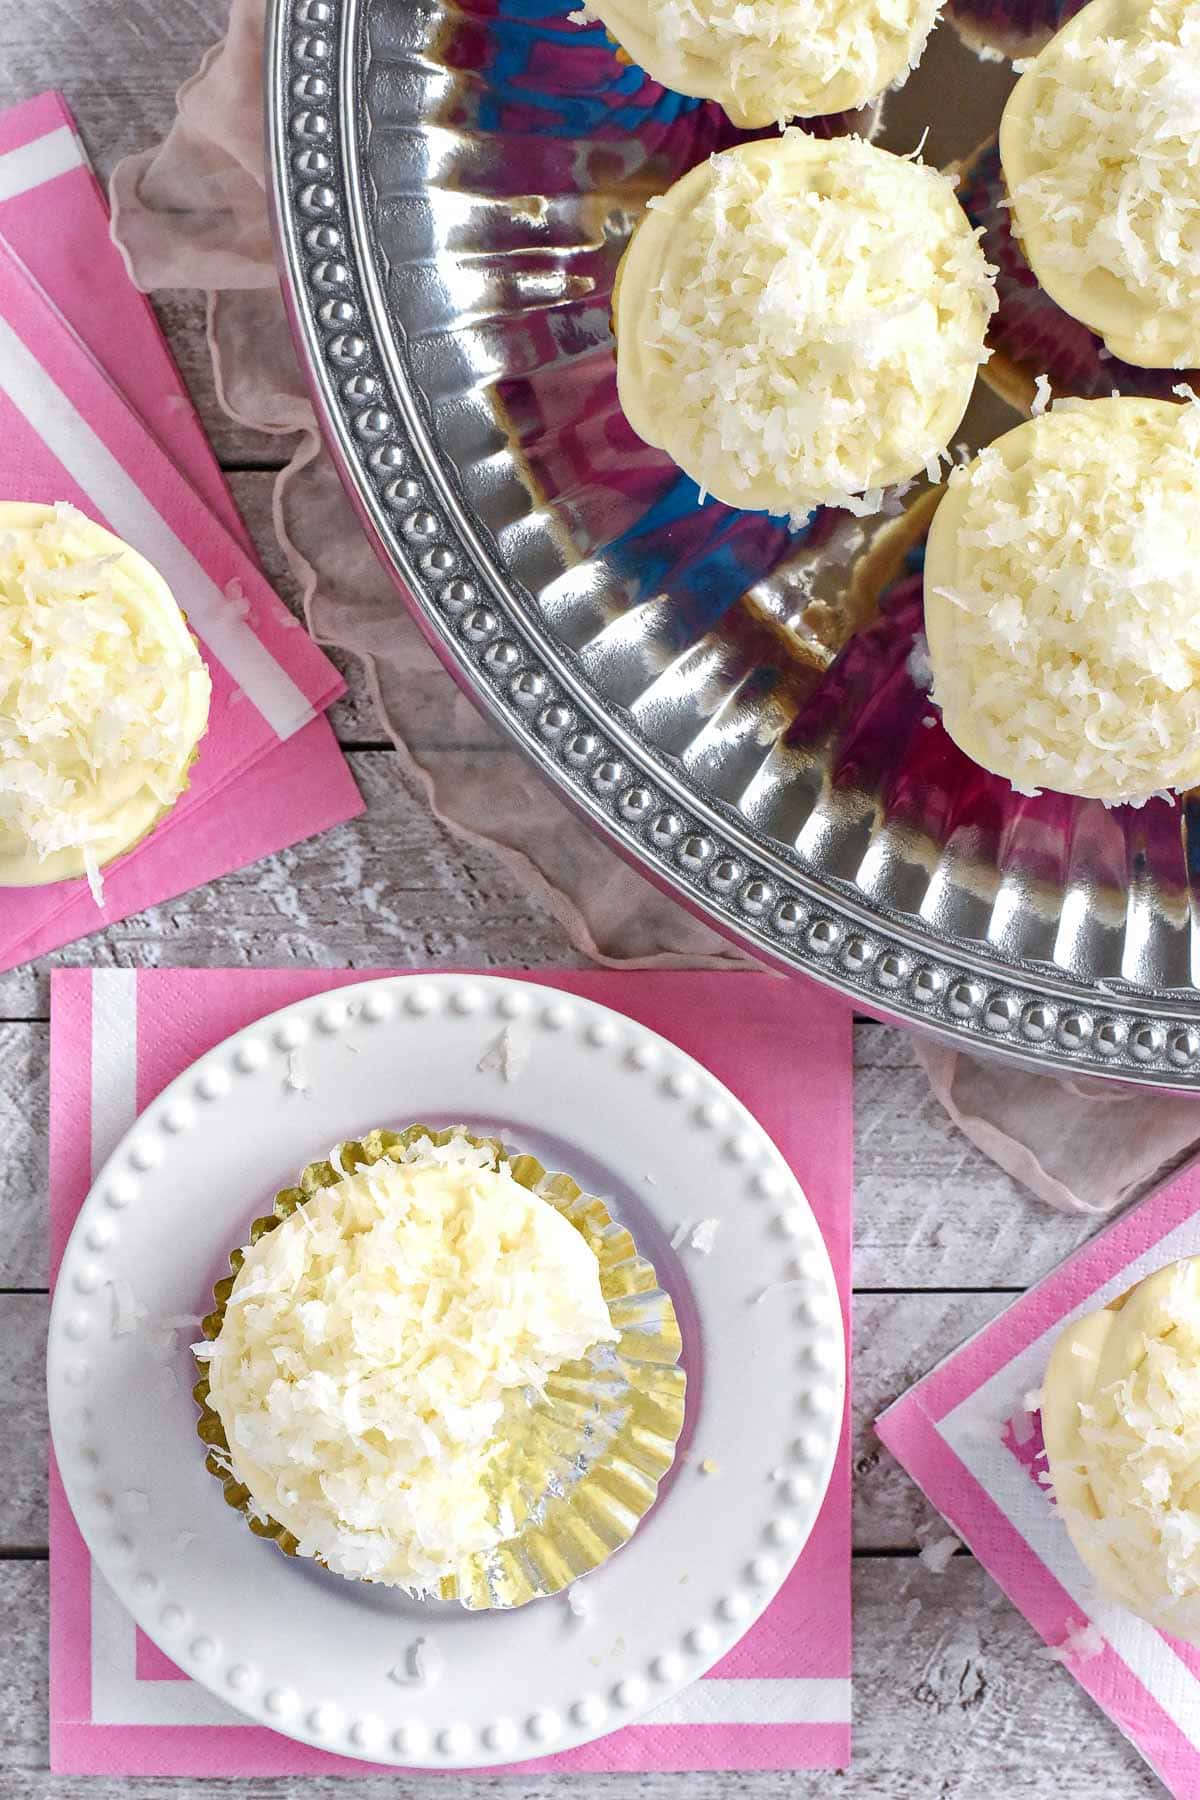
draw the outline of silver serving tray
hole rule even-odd
[[[1138,813],[1065,800],[1023,801],[958,758],[905,673],[906,630],[919,623],[919,595],[829,663],[851,626],[843,520],[821,518],[807,540],[790,541],[778,523],[698,503],[666,461],[634,440],[617,408],[608,303],[615,266],[645,198],[727,137],[723,114],[667,94],[614,61],[599,32],[579,32],[549,0],[276,0],[269,38],[270,139],[277,231],[294,327],[329,442],[364,521],[411,607],[455,675],[558,786],[637,866],[758,954],[844,991],[864,1008],[1035,1067],[1190,1090],[1200,1085],[1200,938],[1187,864],[1188,809],[1157,800]],[[943,26],[916,76],[887,104],[888,143],[910,149],[931,119],[930,161],[965,153],[993,127],[1006,77],[969,56]],[[1015,418],[984,396],[963,434],[979,443]]]

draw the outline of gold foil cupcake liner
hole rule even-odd
[[[515,1389],[508,1394],[498,1433],[503,1446],[493,1466],[495,1498],[514,1528],[498,1546],[464,1559],[440,1584],[440,1597],[472,1609],[511,1608],[557,1593],[598,1567],[630,1538],[657,1496],[659,1483],[672,1465],[684,1420],[686,1376],[679,1363],[683,1343],[672,1302],[626,1228],[613,1221],[604,1203],[564,1173],[551,1173],[532,1155],[509,1152],[500,1140],[415,1124],[402,1131],[376,1130],[335,1150],[340,1170],[331,1159],[307,1165],[296,1184],[277,1193],[271,1214],[255,1219],[248,1234],[252,1245],[318,1191],[385,1157],[391,1160],[424,1137],[439,1146],[458,1136],[492,1149],[519,1184],[554,1205],[588,1243],[599,1264],[601,1290],[619,1339],[557,1369],[541,1395]],[[224,1428],[209,1400],[208,1375],[202,1375],[192,1391],[201,1411],[196,1431],[207,1448],[206,1467],[222,1484],[226,1503],[243,1514],[250,1529],[292,1556],[298,1549],[296,1536],[258,1509],[249,1490],[234,1475]],[[205,1339],[217,1338],[244,1252],[236,1248],[230,1255],[231,1274],[214,1287],[214,1309],[202,1322]]]

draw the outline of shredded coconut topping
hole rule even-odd
[[[1092,1573],[1115,1595],[1170,1633],[1200,1640],[1200,1259],[1190,1258],[1158,1271],[1137,1284],[1118,1309],[1109,1308],[1076,1322],[1054,1348],[1042,1392],[1051,1472],[1063,1518]],[[1068,1352],[1076,1331],[1100,1353],[1092,1363],[1072,1358]]]
[[[1200,10],[1192,0],[1101,0],[1073,20],[1034,61],[1011,98],[1000,145],[1018,232],[1039,280],[1064,308],[1103,334],[1114,353],[1141,365],[1185,366],[1200,356]]]
[[[738,146],[692,171],[651,209],[635,235],[620,274],[616,305],[619,383],[623,407],[639,435],[667,450],[697,483],[730,504],[804,517],[817,504],[879,511],[885,488],[932,466],[960,421],[984,352],[984,327],[996,303],[990,270],[946,176],[850,137],[822,142],[794,129],[775,139]]]
[[[0,882],[55,879],[87,872],[99,900],[99,866],[138,838],[184,787],[188,763],[207,716],[209,678],[173,601],[146,585],[152,570],[65,502],[51,509],[0,505]]]
[[[918,1559],[922,1565],[936,1575],[944,1574],[957,1551],[962,1547],[961,1540],[953,1534],[946,1534],[928,1542],[919,1552]]]
[[[1047,789],[1133,804],[1200,780],[1200,406],[1120,399],[1063,403],[1007,434],[953,475],[930,532],[925,571],[926,627],[935,677],[933,696],[951,736],[978,764],[1006,777],[1020,793]]]
[[[555,1368],[616,1337],[601,1290],[598,1264],[586,1241],[550,1203],[520,1186],[493,1150],[457,1136],[441,1147],[424,1138],[396,1161],[382,1160],[320,1191],[246,1251],[208,1364],[212,1403],[226,1430],[234,1470],[259,1507],[298,1536],[300,1551],[349,1576],[428,1592],[467,1555],[490,1548],[510,1534],[507,1503],[491,1479],[502,1436],[506,1394],[541,1391]]]
[[[616,40],[656,79],[678,92],[720,101],[735,124],[750,128],[856,108],[874,98],[918,61],[938,10],[938,0],[593,0],[584,13],[601,17]]]

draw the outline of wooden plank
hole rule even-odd
[[[197,408],[210,443],[222,465],[239,469],[254,468],[272,472],[289,460],[295,445],[295,438],[256,431],[232,419],[218,402],[206,332],[206,297],[198,290],[165,290],[154,293],[152,303],[186,385]]]
[[[854,1761],[847,1776],[813,1773],[613,1777],[601,1784],[536,1774],[501,1783],[482,1775],[442,1776],[437,1789],[449,1800],[483,1800],[510,1792],[524,1800],[561,1800],[565,1793],[599,1793],[621,1800],[726,1800],[734,1787],[743,1800],[819,1800],[831,1794],[903,1800],[1088,1800],[1107,1794],[1133,1800],[1162,1794],[1156,1779],[1066,1672],[1035,1657],[1036,1636],[972,1558],[958,1555],[943,1576],[935,1577],[912,1559],[860,1558],[853,1567],[856,1625]],[[22,1626],[0,1639],[0,1800],[176,1800],[178,1782],[142,1777],[49,1778],[44,1772],[48,1761],[46,1649],[48,1625],[48,1581],[45,1563],[0,1563],[0,1612]],[[341,1800],[411,1791],[415,1783],[400,1776],[357,1781],[330,1777],[280,1783],[260,1780],[204,1782],[203,1793],[212,1800],[279,1800]]]
[[[853,1355],[851,1368],[853,1536],[857,1550],[883,1552],[913,1547],[945,1529],[935,1510],[874,1434],[874,1422],[881,1412],[946,1356],[1011,1303],[1011,1296],[994,1294],[903,1293],[856,1295],[853,1310]]]

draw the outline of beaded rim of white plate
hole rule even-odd
[[[82,1207],[61,1264],[49,1323],[48,1368],[52,1440],[71,1505],[90,1552],[137,1623],[184,1672],[261,1724],[334,1753],[404,1766],[467,1768],[572,1748],[634,1721],[690,1684],[732,1648],[777,1592],[811,1531],[831,1476],[845,1400],[845,1351],[841,1312],[829,1257],[800,1184],[762,1127],[704,1066],[647,1027],[590,1000],[505,977],[386,977],[308,998],[247,1027],[195,1062],[149,1106],[114,1151]],[[278,1062],[285,1079],[289,1059],[316,1035],[368,1032],[400,1015],[417,1024],[444,1011],[500,1028],[515,1024],[576,1039],[591,1051],[609,1054],[653,1080],[663,1096],[687,1110],[691,1125],[713,1133],[721,1156],[738,1169],[767,1233],[778,1247],[779,1282],[795,1289],[799,1431],[779,1453],[780,1479],[771,1483],[740,1578],[685,1629],[560,1711],[537,1707],[520,1719],[491,1718],[475,1728],[460,1720],[388,1722],[369,1714],[355,1716],[319,1693],[262,1675],[219,1641],[175,1589],[172,1572],[153,1567],[138,1540],[138,1518],[120,1516],[92,1411],[83,1398],[95,1368],[85,1349],[116,1274],[111,1260],[120,1248],[119,1218],[138,1206],[144,1176],[162,1166],[173,1143],[206,1124],[239,1081]]]

